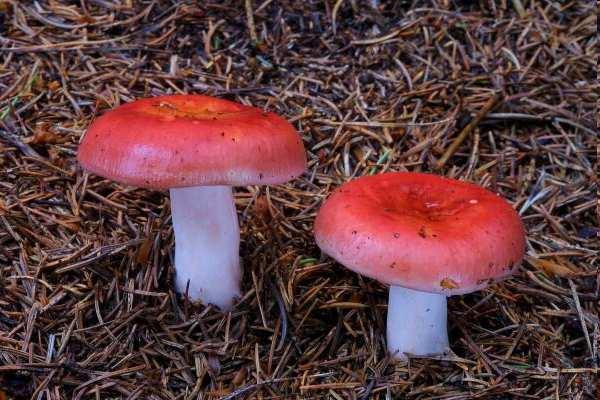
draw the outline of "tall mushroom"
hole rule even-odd
[[[302,140],[291,124],[276,114],[233,102],[201,95],[173,95],[143,99],[117,107],[95,120],[86,133],[79,147],[78,160],[84,168],[98,175],[133,186],[155,189],[170,189],[173,226],[176,239],[175,270],[177,291],[183,292],[189,283],[189,297],[228,309],[240,292],[239,227],[231,186],[279,184],[299,176],[305,170],[306,158]]]
[[[525,245],[524,228],[518,215],[506,201],[490,191],[469,183],[421,173],[386,173],[357,179],[340,187],[324,204],[317,215],[314,231],[317,244],[327,254],[351,270],[390,285],[387,325],[387,343],[389,352],[403,359],[407,354],[420,355],[438,355],[449,351],[446,320],[447,316],[446,297],[480,290],[492,282],[512,274],[523,258]]]

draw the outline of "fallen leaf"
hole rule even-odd
[[[449,278],[445,278],[440,281],[440,287],[442,287],[444,289],[455,289],[459,287],[459,286],[456,282]]]
[[[58,135],[50,130],[49,129],[47,124],[42,124],[35,129],[34,135],[25,139],[24,142],[28,144],[38,144],[36,145],[45,144],[52,144],[63,143],[67,140],[65,138]]]
[[[257,216],[259,216],[261,221],[268,223],[271,219],[271,214],[268,201],[265,195],[261,195],[257,197],[254,206],[254,210]]]
[[[245,367],[241,367],[236,373],[233,378],[232,381],[233,386],[236,387],[240,386],[245,380],[247,373],[247,371]]]
[[[50,91],[54,91],[61,87],[61,84],[57,81],[50,81],[47,86]]]
[[[146,238],[141,244],[138,250],[138,252],[136,258],[137,263],[141,264],[142,265],[146,264],[149,258],[152,247],[152,241],[150,238]]]
[[[558,276],[564,278],[569,278],[573,277],[577,275],[575,271],[565,265],[569,263],[565,260],[559,260],[563,262],[559,263],[551,260],[542,259],[538,259],[527,257],[527,261],[532,265],[539,270],[543,272],[551,277]]]

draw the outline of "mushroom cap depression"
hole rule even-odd
[[[93,122],[79,146],[78,159],[84,168],[101,176],[130,185],[149,188],[168,188],[207,185],[229,185],[278,184],[296,177],[304,172],[306,164],[305,150],[301,138],[291,124],[281,117],[271,112],[225,100],[201,95],[174,95],[142,99],[118,107],[106,113]]]
[[[317,216],[314,229],[317,244],[326,253],[351,270],[388,284],[423,291],[450,295],[467,293],[485,287],[488,283],[510,275],[524,257],[525,233],[520,217],[507,202],[492,192],[472,184],[428,174],[414,173],[386,173],[357,179],[345,184],[327,199]]]

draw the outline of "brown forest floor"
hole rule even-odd
[[[250,22],[243,2],[143,1],[0,1],[0,387],[9,398],[268,399],[472,399],[596,399],[600,347],[597,188],[597,159],[596,3],[588,1],[507,0],[493,1],[405,1],[382,3],[377,10],[363,1],[254,1]],[[134,98],[167,93],[207,93],[267,108],[288,117],[302,133],[309,158],[309,171],[302,178],[283,186],[238,188],[237,199],[242,231],[243,297],[230,314],[187,302],[172,292],[173,239],[166,193],[129,188],[82,172],[75,160],[78,141],[95,115]],[[527,259],[517,276],[480,292],[449,299],[449,329],[455,357],[444,360],[413,359],[406,363],[390,361],[385,354],[386,287],[350,272],[320,254],[310,235],[315,214],[322,200],[343,181],[365,174],[402,170],[434,172],[478,183],[507,197],[521,213],[528,230]],[[439,162],[464,127],[475,117],[482,119],[444,163]]]

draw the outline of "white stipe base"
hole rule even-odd
[[[405,353],[418,356],[435,356],[449,353],[449,346],[447,330],[447,301],[445,295],[436,294],[418,291],[397,286],[390,286],[387,320],[387,344],[389,353],[396,358],[403,359],[407,357]]]
[[[234,299],[240,295],[240,279],[241,275],[239,253],[240,234],[237,215],[231,187],[227,186],[201,186],[197,187],[177,188],[170,190],[172,217],[176,246],[175,254],[176,288],[178,292],[184,293],[189,280],[188,296],[193,300],[201,300],[206,304],[211,303],[226,311],[232,306]]]

